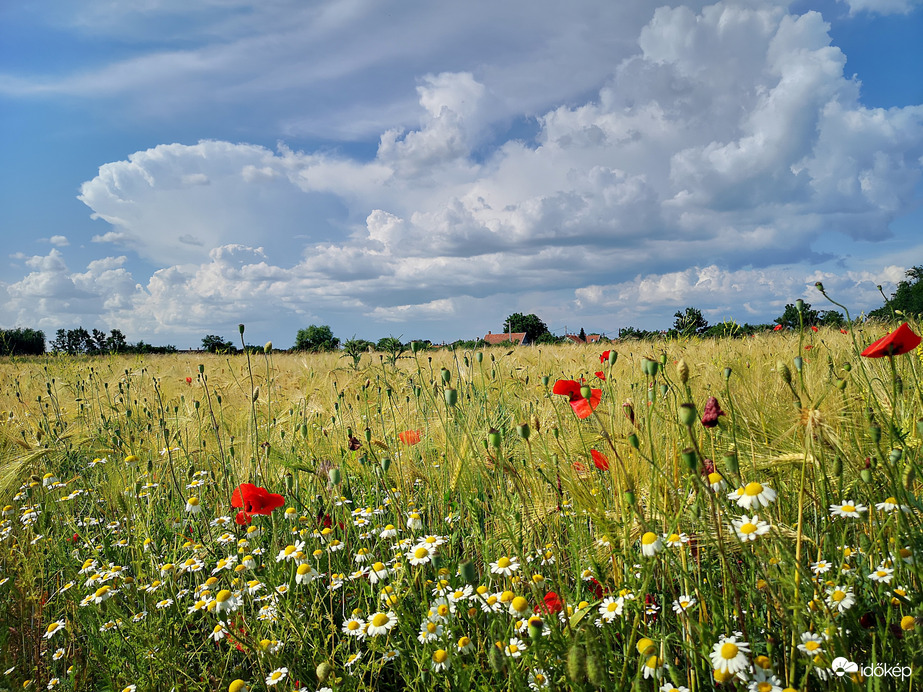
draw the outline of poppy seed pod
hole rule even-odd
[[[272,352],[273,344],[272,346],[272,341],[267,341],[265,345],[264,346],[264,354],[269,354]]]
[[[330,663],[325,661],[320,663],[316,668],[315,672],[319,682],[325,682],[330,676],[333,672],[333,668]]]
[[[801,299],[797,299],[795,303],[795,307],[798,313],[803,313],[804,309],[804,301]]]
[[[496,449],[499,449],[501,442],[501,435],[499,431],[493,428],[491,428],[488,433],[487,439],[489,444]]]
[[[451,371],[446,368],[442,368],[440,372],[441,372],[441,377],[443,382],[447,384],[451,381]]]
[[[457,402],[457,390],[453,388],[448,388],[444,390],[444,397],[447,405],[451,407],[455,406]]]
[[[337,468],[333,468],[328,471],[328,480],[332,486],[337,486],[341,481],[341,471]]]
[[[695,472],[697,469],[697,454],[693,448],[684,448],[681,453],[681,457],[689,470]]]
[[[613,366],[616,362],[618,357],[618,353],[614,349],[610,349],[608,357],[608,363]]]
[[[791,372],[787,365],[781,361],[777,361],[776,368],[785,383],[790,385],[792,380]]]
[[[518,424],[516,429],[518,436],[523,439],[528,440],[530,436],[530,428],[528,423]]]
[[[869,426],[869,433],[872,440],[875,444],[879,443],[881,438],[881,427],[874,423]]]
[[[592,388],[587,385],[580,386],[580,394],[583,399],[589,400],[592,396]]]
[[[729,367],[725,367],[727,368],[724,368],[723,374],[725,381],[729,380],[732,374],[732,369]]]
[[[484,357],[483,352],[479,351],[475,355],[476,360],[478,364],[482,363]]]
[[[631,447],[635,449],[639,449],[639,440],[637,434],[631,433],[627,439]]]
[[[389,469],[391,464],[391,460],[387,457],[383,457],[380,461],[380,465],[384,473],[387,473]]]
[[[474,563],[469,560],[463,560],[458,567],[458,572],[463,581],[469,584],[473,584],[477,582],[477,572]]]
[[[418,341],[412,341],[410,344],[410,348],[411,352],[415,354],[423,350],[423,344]]]
[[[802,370],[803,364],[803,360],[801,356],[796,356],[794,359],[794,364],[796,371],[800,373]]]
[[[550,381],[550,377],[548,375],[544,375],[543,377],[542,375],[541,381],[543,386],[547,387]]]
[[[895,448],[890,451],[889,458],[890,462],[895,464],[899,462],[903,455],[902,449],[898,448]]]

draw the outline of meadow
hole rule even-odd
[[[769,332],[744,339],[688,339],[469,351],[417,350],[399,359],[364,353],[357,363],[336,353],[20,358],[0,361],[0,685],[9,689],[128,690],[641,690],[660,691],[735,690],[920,689],[923,663],[921,451],[923,350],[893,325],[869,323],[843,330]],[[895,355],[859,356],[869,344],[884,337]]]

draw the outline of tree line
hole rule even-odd
[[[847,318],[837,310],[818,310],[802,300],[786,305],[782,314],[771,323],[750,325],[728,320],[710,326],[700,309],[691,306],[675,313],[672,328],[661,331],[650,331],[627,326],[619,329],[616,338],[620,340],[685,336],[720,337],[742,337],[769,330],[821,327],[845,328]],[[335,336],[328,325],[312,325],[298,330],[292,351],[319,352],[341,350],[356,363],[363,352],[376,351],[386,355],[392,362],[412,347],[425,349],[433,346],[429,340],[402,341],[402,337],[388,336],[375,341],[353,338],[343,342]],[[87,330],[81,326],[74,329],[58,329],[49,345],[51,352],[73,355],[176,353],[174,345],[156,346],[140,341],[130,344],[121,330],[113,329],[107,333],[98,329]],[[885,304],[868,313],[867,317],[884,320],[923,317],[923,264],[908,269],[889,299],[878,286]],[[0,329],[0,355],[41,355],[46,353],[46,337],[42,330],[18,327],[11,329]],[[567,337],[554,335],[536,314],[513,313],[503,323],[501,333],[525,333],[529,344],[554,344],[564,342]],[[242,345],[240,349],[232,342],[219,335],[208,334],[201,341],[201,350],[216,353],[235,353],[240,350],[263,351],[267,346]],[[484,339],[456,340],[447,346],[454,348],[473,349],[488,345]],[[585,339],[585,330],[580,328],[580,337]]]

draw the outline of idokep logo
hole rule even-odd
[[[831,664],[831,670],[839,677],[843,677],[845,674],[858,672],[859,668],[858,664],[849,660],[844,657],[836,657]]]
[[[878,663],[874,665],[859,666],[858,664],[843,657],[836,657],[831,664],[831,671],[839,677],[852,673],[858,673],[867,678],[876,677],[895,677],[903,679],[910,677],[912,670],[910,666],[894,666],[883,663]]]

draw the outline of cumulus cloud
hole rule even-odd
[[[857,82],[843,75],[845,60],[820,13],[789,14],[784,4],[721,2],[700,8],[661,7],[633,25],[634,46],[613,51],[591,98],[559,99],[535,115],[535,138],[490,143],[505,97],[504,80],[489,70],[426,72],[417,81],[416,123],[383,128],[374,157],[364,161],[332,151],[312,153],[221,141],[160,145],[100,167],[98,176],[82,185],[80,198],[107,228],[92,240],[131,251],[162,268],[137,288],[121,266],[70,274],[59,253],[27,260],[34,272],[6,289],[14,299],[61,299],[66,285],[83,292],[90,306],[106,285],[110,302],[100,307],[161,331],[192,329],[208,321],[270,321],[273,315],[308,319],[323,314],[382,323],[426,319],[457,323],[463,309],[498,296],[540,295],[552,315],[620,315],[622,319],[698,303],[712,316],[725,311],[759,321],[806,290],[817,270],[863,308],[877,302],[867,287],[896,280],[886,263],[837,273],[831,269],[847,258],[814,249],[818,239],[835,232],[855,241],[874,242],[890,237],[892,221],[915,205],[923,154],[923,106],[873,110],[862,105]]]
[[[923,5],[923,1],[919,0],[838,0],[838,2],[844,2],[849,6],[850,14],[854,15],[863,12],[874,13],[883,15],[900,14],[907,14]]]

